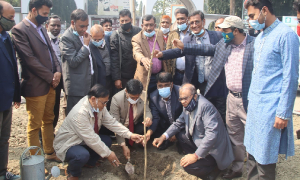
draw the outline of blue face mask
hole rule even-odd
[[[183,31],[187,29],[187,25],[188,24],[184,23],[180,25],[178,23],[177,28],[181,31]]]
[[[144,34],[146,37],[150,37],[149,38],[154,36],[155,32],[154,30],[150,33],[149,33],[145,31],[144,30]]]
[[[171,88],[169,87],[166,87],[158,89],[159,93],[159,95],[163,98],[168,98],[171,94]]]
[[[204,33],[204,29],[202,29],[199,33],[195,34],[194,32],[191,33],[197,36],[199,36]]]
[[[264,28],[265,28],[265,26],[266,16],[263,24],[260,24],[258,20],[262,12],[262,9],[257,19],[255,20],[249,20],[249,24],[256,30],[258,31]]]
[[[74,26],[73,33],[74,35],[79,36],[78,32],[75,30],[75,24],[74,22]]]
[[[222,35],[225,43],[228,43],[232,41],[234,37],[233,32],[228,33],[224,33],[223,31]]]
[[[105,35],[107,36],[111,36],[112,32],[113,31],[104,31]]]
[[[100,40],[99,42],[92,40],[92,43],[97,47],[103,46],[102,45],[104,41],[104,39]]]

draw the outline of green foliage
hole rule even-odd
[[[176,4],[177,4],[177,0],[158,0],[155,4],[152,11],[152,15],[157,19],[157,27],[158,27],[160,20],[161,16],[164,15],[169,15],[170,17],[171,9],[171,5]]]
[[[74,0],[52,0],[53,4],[53,6],[50,12],[51,15],[52,13],[57,15],[60,16],[63,22],[65,21],[69,24],[71,21],[70,16],[73,10],[77,9],[76,4]]]
[[[5,0],[8,2],[14,7],[21,7],[21,0]]]
[[[98,0],[88,0],[88,14],[91,15],[97,15],[98,11]]]

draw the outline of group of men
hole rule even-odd
[[[243,22],[237,15],[218,19],[215,23],[215,31],[206,30],[204,13],[200,11],[189,13],[187,9],[181,8],[175,11],[177,29],[170,31],[171,17],[163,16],[160,22],[161,28],[156,27],[157,19],[152,15],[142,16],[142,29],[132,25],[131,11],[124,9],[119,12],[120,28],[112,32],[112,21],[107,19],[93,26],[88,34],[89,18],[85,11],[76,8],[71,15],[71,26],[60,36],[61,20],[56,14],[48,17],[52,4],[52,0],[29,0],[29,15],[16,26],[14,20],[14,8],[8,3],[0,0],[0,46],[1,52],[0,103],[0,179],[16,179],[20,177],[7,171],[8,147],[12,117],[12,101],[16,109],[20,106],[21,96],[25,97],[28,116],[27,138],[29,146],[41,146],[38,135],[41,130],[43,148],[46,160],[69,162],[66,172],[67,180],[77,180],[81,173],[82,167],[98,167],[100,158],[106,158],[114,166],[120,165],[117,155],[109,149],[112,143],[111,136],[116,135],[117,142],[122,147],[124,156],[129,160],[131,151],[136,147],[153,140],[152,144],[160,150],[164,150],[176,143],[178,152],[185,155],[180,162],[185,171],[202,179],[215,179],[222,170],[229,169],[221,176],[226,179],[230,179],[242,176],[244,161],[247,153],[248,179],[275,179],[275,169],[279,154],[294,155],[292,111],[297,89],[299,58],[299,44],[297,35],[290,29],[276,18],[270,0],[247,0],[244,6],[248,11],[250,25],[257,31],[262,31],[256,39],[245,32]],[[54,138],[54,129],[59,118],[60,96],[62,89],[65,93],[65,118]],[[22,66],[22,80],[20,85],[15,50]],[[295,7],[300,16],[300,3],[294,3]],[[147,127],[145,141],[143,135],[145,126]],[[7,34],[11,29],[12,38]],[[42,26],[45,22],[47,30]],[[149,69],[151,76],[147,77]]]

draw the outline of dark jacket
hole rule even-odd
[[[33,97],[42,96],[48,94],[55,72],[62,72],[61,67],[58,60],[56,55],[53,49],[45,28],[43,26],[41,29],[47,43],[44,42],[44,41],[35,28],[24,18],[21,22],[14,26],[12,30],[13,41],[19,56],[22,67],[22,76],[23,80],[21,84],[21,95],[25,97]],[[50,60],[52,56],[52,61]]]
[[[6,42],[8,44],[5,46],[4,42],[3,42],[0,37],[0,59],[1,63],[0,68],[0,112],[7,110],[12,106],[12,102],[19,102],[21,101],[20,92],[20,86],[18,72],[17,66],[17,62],[14,49],[10,38],[6,31],[4,31],[0,34],[8,36],[7,37]],[[10,52],[7,50],[6,46],[10,48]]]
[[[121,67],[121,71],[120,68],[119,47],[119,37],[116,31],[113,32],[110,38],[111,52],[111,67],[112,71],[111,72],[113,81],[120,80],[121,80],[121,76],[123,78],[129,79],[133,79],[136,69],[137,64],[133,57],[132,46],[132,45],[131,41],[133,36],[137,34],[141,31],[141,28],[134,26],[133,25],[130,31],[130,32],[123,31],[122,27],[118,28],[118,29],[120,36],[121,44],[122,58]]]
[[[214,59],[212,63],[212,67],[211,71],[213,72],[212,76],[208,77],[211,79],[211,84],[215,84],[213,83],[217,81],[217,78],[224,68],[224,66],[228,59],[228,57],[231,53],[232,46],[229,44],[224,43],[224,41],[220,41],[217,45],[205,45],[185,44],[183,54],[201,55],[205,55],[214,56]],[[248,35],[246,41],[246,45],[243,59],[242,74],[243,72],[242,85],[242,93],[243,105],[246,112],[247,112],[248,100],[248,98],[247,100],[250,85],[252,76],[253,65],[254,47],[255,38],[251,36]],[[208,86],[210,86],[209,83]]]
[[[94,72],[95,82],[104,86],[106,85],[106,67],[101,54],[98,48],[91,42],[90,42],[89,46],[91,54],[93,58],[96,62],[97,67],[94,67]],[[105,47],[107,47],[110,55],[111,55],[111,50],[110,45],[109,36],[105,36]]]
[[[180,49],[176,48],[177,49],[171,49],[164,51],[163,52],[163,56],[160,60],[166,60],[181,57],[185,55],[185,72],[183,80],[183,83],[191,83],[195,85],[198,81],[198,77],[196,69],[195,70],[196,64],[196,55],[181,54],[183,53]],[[224,67],[222,73],[219,74],[217,79],[210,88],[206,88],[205,92],[203,93],[207,98],[212,97],[226,97],[228,93],[228,91],[226,85],[226,81]],[[220,32],[214,31],[209,31],[207,30],[209,36],[210,42],[213,45],[217,44],[222,38],[222,34]],[[212,67],[212,63],[210,63],[210,68]],[[214,61],[212,57],[211,61]],[[193,36],[190,38],[194,38]],[[212,70],[211,73],[213,73]]]
[[[171,124],[171,123],[167,114],[167,111],[165,103],[162,99],[162,98],[159,94],[158,90],[156,89],[155,91],[150,94],[149,105],[153,117],[152,122],[152,126],[151,124],[150,128],[154,133],[158,126],[160,126],[162,130],[163,129],[167,129]],[[171,94],[171,107],[172,115],[174,122],[175,122],[177,118],[181,115],[183,108],[182,104],[178,101],[179,97],[179,90],[180,86],[174,85]]]

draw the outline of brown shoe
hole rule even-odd
[[[242,172],[235,172],[231,170],[230,170],[221,177],[225,179],[230,179],[237,178],[242,176]]]
[[[50,155],[46,154],[45,157],[46,160],[49,161],[54,161],[60,163],[62,162],[56,155],[55,151],[54,153]]]
[[[71,175],[70,174],[67,178],[67,180],[79,180],[79,178],[77,177],[75,177]]]

